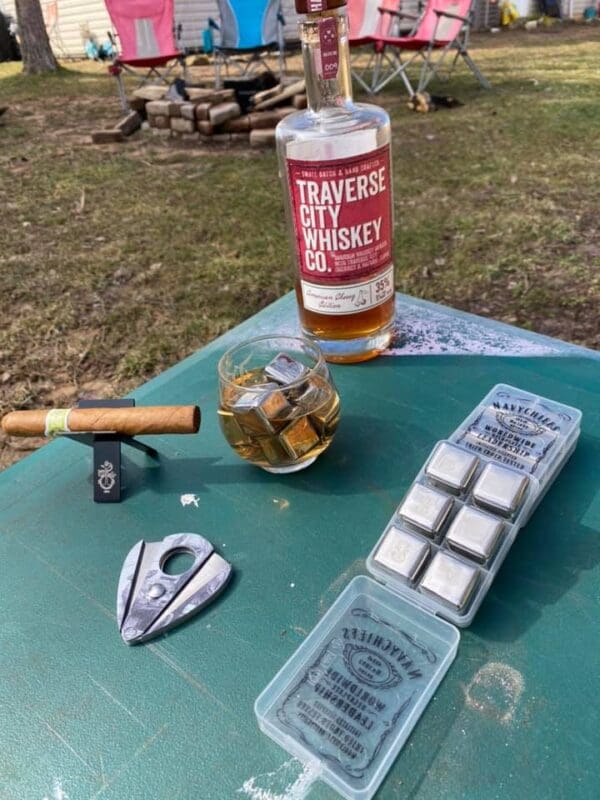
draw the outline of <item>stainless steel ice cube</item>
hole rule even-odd
[[[464,492],[475,474],[479,458],[453,445],[443,442],[436,449],[425,470],[427,476],[433,481],[458,492]]]
[[[279,385],[274,382],[260,387],[260,391],[248,391],[241,395],[231,407],[243,431],[252,435],[257,435],[274,433],[276,429],[272,422],[278,418],[284,418],[290,407]]]
[[[433,536],[441,530],[453,505],[453,499],[438,491],[416,483],[412,487],[398,510],[398,515],[408,523]]]
[[[488,463],[477,480],[473,488],[473,498],[477,504],[507,516],[510,516],[516,512],[521,504],[529,482],[528,477],[519,473],[493,463]]]
[[[453,520],[446,535],[445,540],[449,547],[481,563],[487,561],[497,549],[504,526],[503,521],[471,506],[463,506]]]
[[[385,537],[375,556],[375,560],[408,581],[413,582],[429,556],[431,546],[425,541],[413,533],[392,526]]]
[[[288,385],[297,381],[303,378],[308,374],[309,370],[305,365],[289,356],[288,354],[281,352],[264,368],[264,373],[271,379],[282,385]]]
[[[319,443],[319,436],[315,429],[307,417],[301,417],[293,421],[282,430],[278,437],[280,442],[290,456],[294,459],[300,458]]]
[[[477,567],[466,563],[442,551],[438,551],[430,563],[420,583],[420,590],[457,610],[463,609],[467,604],[474,590],[478,579],[479,571]]]

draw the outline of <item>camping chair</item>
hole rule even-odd
[[[384,47],[382,40],[391,35],[397,24],[397,17],[391,13],[382,13],[385,11],[399,11],[400,0],[348,0],[347,8],[348,20],[348,41],[350,49],[356,51],[357,58],[351,55],[352,77],[367,92],[372,93],[373,87],[376,83],[378,75],[376,68],[380,61],[378,57],[383,51]],[[368,58],[365,65],[364,60],[366,46],[369,48]],[[371,82],[367,84],[367,76],[371,72]]]
[[[284,42],[283,31],[285,22],[281,10],[281,0],[218,0],[220,22],[209,19],[209,25],[220,33],[220,41],[215,46],[215,83],[217,88],[221,88],[221,72],[223,65],[227,69],[229,64],[235,65],[243,75],[248,75],[258,65],[264,62],[265,56],[272,51],[278,51],[280,80],[283,75],[285,67],[284,58]]]
[[[173,0],[104,0],[113,25],[119,37],[121,53],[116,56],[108,72],[117,78],[120,99],[125,112],[129,109],[122,76],[123,71],[140,78],[140,86],[150,82],[155,82],[169,84],[169,75],[178,63],[185,65],[183,54],[175,47],[173,30],[174,20]],[[136,70],[145,70],[142,74]]]
[[[395,77],[400,75],[410,96],[424,91],[431,80],[436,76],[440,77],[440,71],[447,56],[454,50],[456,51],[449,70],[450,74],[460,57],[485,89],[492,88],[468,53],[468,43],[471,21],[471,6],[475,0],[428,0],[421,17],[416,17],[396,11],[382,9],[382,13],[399,18],[407,18],[416,21],[413,31],[408,36],[389,36],[380,38],[377,43],[378,50],[375,68],[376,74],[371,85],[371,93],[377,93]],[[417,85],[415,89],[407,75],[407,69],[418,57],[423,60]],[[410,54],[403,60],[404,53]]]

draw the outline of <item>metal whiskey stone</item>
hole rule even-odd
[[[375,557],[378,562],[399,575],[408,581],[413,582],[416,578],[430,554],[430,545],[416,535],[407,531],[392,527],[387,534]]]
[[[311,421],[319,431],[324,432],[328,426],[332,425],[335,419],[339,417],[340,409],[340,402],[339,395],[320,377],[316,383],[317,387],[321,383],[320,390],[320,397],[315,398],[316,401],[310,414]]]
[[[265,367],[264,372],[267,377],[279,384],[288,385],[302,379],[308,374],[309,370],[305,365],[289,356],[285,353],[280,353]]]
[[[481,563],[487,561],[493,554],[497,548],[504,526],[503,521],[470,506],[464,506],[458,513],[452,522],[446,536],[446,541],[449,547]]]
[[[279,435],[279,440],[289,455],[294,459],[299,459],[319,443],[320,439],[318,434],[307,417],[300,417],[292,422],[283,429]]]
[[[473,490],[473,499],[477,504],[507,516],[513,515],[518,509],[524,497],[529,481],[528,477],[493,463],[488,463],[475,483]]]
[[[453,505],[453,499],[440,492],[417,483],[413,485],[403,502],[398,511],[399,516],[408,523],[433,536],[441,530],[448,516]]]
[[[218,413],[223,431],[229,443],[233,446],[241,444],[246,444],[249,440],[247,435],[240,426],[235,415],[230,411],[219,409]]]
[[[458,493],[464,492],[474,476],[478,463],[478,458],[472,454],[453,445],[444,442],[439,445],[425,470],[426,474],[431,481],[442,485]]]
[[[476,567],[468,564],[440,550],[431,561],[420,583],[420,589],[427,594],[457,610],[464,608],[469,600],[477,583],[479,571]]]
[[[271,465],[278,466],[289,461],[289,454],[284,448],[278,436],[267,436],[265,437],[257,437],[256,442]]]
[[[272,423],[278,418],[283,417],[290,407],[278,384],[273,383],[262,386],[260,392],[252,391],[245,392],[234,404],[232,408],[243,431],[251,435],[271,434],[275,432],[275,427]]]

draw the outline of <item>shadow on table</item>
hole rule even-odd
[[[543,613],[545,607],[557,603],[565,593],[572,591],[576,614],[582,603],[573,592],[579,580],[580,573],[591,569],[600,562],[600,494],[596,479],[600,457],[600,440],[582,434],[575,452],[546,495],[530,521],[518,534],[471,628],[473,632],[489,640],[510,641],[518,639]],[[597,613],[590,605],[589,615]]]
[[[220,463],[221,457],[161,454],[157,462],[147,461],[142,467],[132,461],[127,464],[127,493],[129,497],[149,489],[159,494],[181,493],[182,487],[189,486],[191,476],[196,492],[207,491],[210,486],[221,485],[244,486],[255,485],[289,486],[297,490],[319,495],[344,495],[366,492],[374,488],[394,488],[394,501],[399,501],[403,491],[401,481],[404,477],[407,484],[418,468],[421,453],[413,447],[412,442],[421,440],[423,433],[404,424],[402,428],[403,446],[393,451],[390,447],[390,422],[369,416],[347,414],[342,420],[339,429],[329,449],[318,458],[314,465],[301,472],[288,475],[268,475],[262,470],[240,460],[233,463]]]
[[[435,763],[446,753],[452,751],[456,734],[455,726],[466,704],[466,696],[465,687],[469,686],[477,673],[488,661],[489,656],[485,643],[474,637],[463,637],[455,660],[433,698],[429,703],[405,746],[394,763],[380,790],[382,797],[404,798],[409,799],[420,795],[419,789]]]

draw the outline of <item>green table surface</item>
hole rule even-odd
[[[0,708],[0,799],[5,800],[219,800],[250,797],[254,800],[301,800],[307,793],[302,767],[257,729],[253,701],[355,574],[365,573],[364,560],[435,441],[448,436],[493,384],[504,381],[582,409],[582,433],[577,449],[528,525],[521,531],[471,627],[463,631],[458,656],[377,794],[378,798],[501,800],[596,798],[600,795],[599,655],[600,521],[600,362],[598,354],[435,306],[398,297],[399,326],[406,329],[404,357],[385,357],[366,364],[332,368],[344,404],[342,422],[332,447],[308,471],[285,477],[269,475],[240,461],[227,447],[216,422],[218,358],[231,343],[259,332],[294,329],[294,300],[288,296],[133,393],[140,404],[200,403],[204,415],[200,436],[152,438],[162,455],[158,464],[126,447],[128,494],[121,504],[97,505],[91,501],[91,450],[67,440],[55,441],[0,475]],[[180,530],[202,533],[235,567],[234,581],[222,596],[192,621],[147,645],[130,648],[121,642],[115,619],[116,584],[124,556],[137,540],[155,541]],[[331,800],[336,794],[319,781],[307,791],[311,800]],[[183,493],[197,494],[198,506],[181,504]]]

